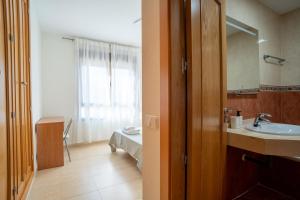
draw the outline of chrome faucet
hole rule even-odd
[[[256,127],[260,126],[262,122],[269,123],[271,123],[271,121],[265,117],[271,118],[273,116],[267,113],[259,113],[255,119],[254,122],[253,126]]]

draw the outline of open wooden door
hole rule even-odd
[[[223,199],[223,189],[226,148],[226,138],[223,111],[226,104],[226,54],[225,9],[225,0],[187,0],[187,41],[188,61],[189,65],[188,70],[188,116],[187,120],[188,132],[188,159],[187,182],[187,199],[194,200],[216,200]]]

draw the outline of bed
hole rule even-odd
[[[109,143],[112,152],[116,152],[117,149],[122,149],[132,156],[133,158],[137,160],[137,166],[140,171],[142,170],[143,161],[142,154],[142,134],[133,135],[129,135],[122,132],[122,130],[116,130],[118,131],[114,131],[110,139]]]

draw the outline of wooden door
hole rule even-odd
[[[7,197],[7,163],[7,150],[6,119],[6,100],[5,73],[5,45],[4,18],[4,13],[2,1],[1,0],[0,7],[0,199],[6,199]]]
[[[223,199],[223,188],[226,146],[225,124],[223,122],[223,110],[226,98],[226,94],[225,41],[225,5],[224,0],[187,0],[187,30],[188,60],[189,64],[188,73],[188,159],[187,182],[187,199],[200,200],[214,200]]]
[[[160,127],[161,137],[161,199],[165,199],[180,200],[185,199],[186,193],[185,187],[186,173],[186,118],[187,114],[186,107],[187,104],[186,99],[186,79],[187,75],[186,70],[186,54],[185,31],[185,9],[184,0],[176,0],[172,1],[164,0],[161,3],[161,40],[161,94],[161,117],[161,129]]]

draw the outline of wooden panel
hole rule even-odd
[[[4,16],[3,3],[1,0],[0,5],[0,99],[0,152],[0,199],[7,199],[7,163],[7,144],[6,117],[6,104],[5,93],[6,89],[5,84],[5,49],[4,42],[5,44],[4,21]]]
[[[166,0],[161,2],[161,70],[161,151],[161,199],[185,199],[185,164],[184,159],[186,152],[186,72],[182,70],[182,65],[185,60],[185,34],[184,1],[181,0],[171,1]]]
[[[36,126],[37,132],[37,154],[38,170],[46,169],[61,166],[65,165],[64,164],[63,139],[64,123],[64,121],[59,118],[58,120],[49,120],[53,122],[51,122],[47,123],[46,120],[41,120],[41,123],[38,122]]]
[[[188,97],[189,98],[188,131],[188,199],[223,199],[224,175],[226,152],[226,134],[224,131],[226,126],[223,122],[223,112],[226,102],[226,63],[225,52],[226,48],[225,15],[225,6],[223,1],[209,0],[190,0],[190,5],[188,29],[190,63],[188,81],[189,90]]]
[[[168,10],[169,0],[161,0],[160,9],[160,177],[160,199],[165,200],[170,200],[170,144],[169,137],[170,139],[170,134],[169,123],[170,125],[169,104],[170,99],[169,92],[169,67],[170,63],[169,58],[169,25],[168,27],[169,21],[169,8]]]
[[[170,100],[169,104],[170,108],[170,120],[171,158],[171,172],[170,176],[171,180],[170,188],[171,186],[170,197],[173,200],[179,199],[177,200],[185,199],[185,161],[184,161],[186,153],[186,117],[187,113],[186,108],[186,72],[182,69],[183,61],[185,61],[185,46],[184,5],[184,1],[180,0],[176,0],[171,2],[170,9],[170,52],[171,56],[170,61]]]
[[[202,119],[202,92],[201,94],[202,86],[202,75],[201,64],[202,60],[201,47],[201,28],[200,7],[201,1],[197,0],[187,0],[187,46],[189,67],[188,72],[188,139],[188,157],[187,184],[187,199],[191,200],[200,198],[199,190],[199,186],[202,173],[200,169],[202,155],[201,157],[202,134]]]
[[[259,166],[254,163],[250,162],[246,162],[242,160],[242,157],[245,153],[250,156],[254,158],[259,158],[263,156],[261,155],[236,148],[230,147],[229,146],[227,150],[226,183],[226,200],[230,200],[233,199],[246,191],[257,184],[259,180]]]
[[[261,167],[259,181],[267,186],[294,197],[296,199],[300,199],[300,192],[299,188],[300,184],[300,164],[299,159],[296,161],[291,160],[280,157],[273,157],[272,160],[272,166],[270,167]]]

